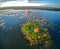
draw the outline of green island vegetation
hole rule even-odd
[[[30,42],[30,46],[31,46],[38,44],[46,46],[44,47],[49,47],[51,45],[51,41],[50,36],[48,32],[48,28],[47,27],[43,27],[41,23],[40,25],[37,21],[33,20],[30,20],[26,21],[23,25],[22,23],[21,30],[27,41],[28,40]]]

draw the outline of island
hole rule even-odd
[[[51,41],[50,36],[48,32],[48,28],[46,27],[44,27],[36,21],[34,20],[30,20],[26,21],[23,25],[22,23],[21,30],[27,41],[28,40],[30,42],[30,46],[32,46],[38,44],[43,45],[45,47],[50,47],[51,43]]]

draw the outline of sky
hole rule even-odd
[[[34,1],[35,2],[40,2],[38,3],[44,2],[54,4],[60,4],[60,0],[29,0],[30,2]],[[22,0],[0,0],[0,2],[7,1],[24,1]]]
[[[35,0],[33,1],[42,2],[46,2],[54,4],[60,4],[60,0]],[[31,1],[33,0],[29,0]]]
[[[49,3],[40,3],[42,2],[38,3],[37,2],[39,1],[32,3],[31,4],[32,1],[25,0],[21,1],[23,0],[18,0],[14,1],[8,1],[1,3],[0,7],[6,7],[17,6],[40,6],[48,4]]]
[[[34,1],[41,2],[45,2],[57,4],[60,4],[60,0],[33,0]],[[33,1],[31,0],[29,0],[31,1]]]
[[[1,4],[0,4],[0,8],[1,6],[11,6],[12,4],[14,6],[16,5],[16,6],[21,6],[23,5],[26,6],[26,5],[28,6],[28,5],[39,5],[40,4],[40,7],[41,5],[50,5],[51,4],[51,5],[58,5],[58,7],[60,7],[60,0],[29,0],[29,2],[35,3],[35,4],[28,4],[25,2],[25,4],[22,2],[27,0],[7,0],[7,1],[6,0],[0,0],[0,2]],[[2,3],[1,3],[2,2]]]

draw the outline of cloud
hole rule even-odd
[[[40,6],[48,4],[46,3],[29,3],[26,1],[10,1],[6,2],[3,2],[0,7],[5,7],[16,6]]]

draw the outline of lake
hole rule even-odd
[[[0,49],[29,49],[27,48],[32,49],[34,48],[27,47],[25,42],[27,42],[23,40],[25,40],[23,35],[21,31],[20,30],[21,27],[19,26],[22,24],[27,20],[28,20],[29,17],[25,17],[26,14],[27,16],[26,10],[22,10],[18,12],[16,16],[15,13],[13,17],[11,14],[11,16],[6,14],[1,16],[0,17]],[[51,38],[54,43],[57,47],[57,49],[59,49],[60,47],[60,11],[54,11],[40,10],[29,10],[32,15],[34,12],[36,15],[36,17],[34,18],[39,18],[40,16],[46,18],[44,19],[48,20],[49,23],[54,24],[56,25],[51,27],[53,27],[53,30],[50,30],[50,33],[49,33],[51,36]],[[25,15],[21,15],[24,14],[25,13]],[[8,11],[7,14],[9,11],[8,9]],[[10,12],[12,12],[11,10]],[[30,18],[32,18],[31,16]],[[38,49],[37,47],[36,49]],[[14,12],[14,11],[13,10],[13,12]],[[31,12],[32,12],[33,13],[31,13]],[[2,13],[1,12],[1,14],[2,14]],[[4,13],[3,12],[3,14],[4,14]],[[24,16],[24,17],[23,18],[23,16]],[[39,17],[37,17],[37,16],[38,16]]]

